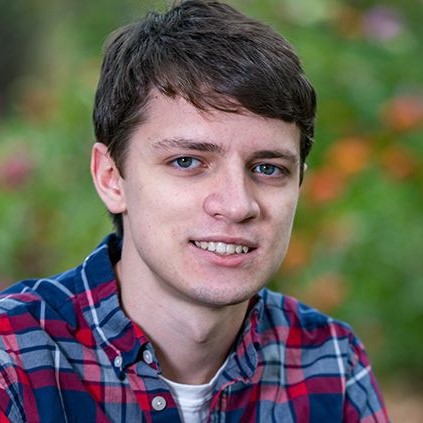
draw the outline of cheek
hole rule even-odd
[[[292,222],[294,218],[298,200],[298,195],[294,194],[289,194],[278,197],[274,197],[272,202],[268,203],[268,205],[266,209],[266,213],[270,221],[274,222],[274,224],[278,226],[283,230],[288,226],[291,226]]]
[[[159,228],[160,233],[170,229],[172,233],[166,235],[175,235],[179,232],[179,228],[183,227],[184,222],[193,222],[198,213],[198,208],[202,206],[198,193],[192,190],[181,190],[174,187],[170,187],[164,184],[158,184],[150,181],[142,186],[135,187],[128,191],[128,214],[133,221],[134,217],[138,220],[138,225],[145,226],[151,226],[153,230]]]
[[[285,250],[289,242],[296,210],[297,201],[294,199],[291,201],[286,201],[274,204],[270,212],[269,226],[269,230],[273,236],[273,244],[278,251]]]

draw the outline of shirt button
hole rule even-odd
[[[163,410],[166,406],[166,401],[164,397],[160,396],[157,396],[153,398],[152,402],[152,406],[154,410],[159,411]]]
[[[148,350],[144,350],[143,353],[143,358],[145,362],[145,363],[150,364],[153,362],[153,358],[152,353]]]
[[[118,368],[120,368],[122,365],[122,357],[119,355],[115,357],[114,362],[114,366]]]

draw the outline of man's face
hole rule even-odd
[[[279,120],[260,117],[251,113],[239,114],[216,111],[202,113],[183,99],[170,99],[155,92],[150,101],[146,120],[131,137],[121,186],[124,229],[123,262],[129,267],[133,286],[205,306],[219,306],[244,302],[253,296],[277,270],[286,253],[299,193],[299,131],[296,126]]]

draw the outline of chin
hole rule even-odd
[[[243,287],[245,289],[240,289],[235,291],[232,289],[218,289],[220,288],[212,289],[208,287],[206,288],[196,288],[195,291],[191,297],[195,297],[196,301],[202,303],[207,306],[218,307],[238,305],[247,301],[257,293],[260,288],[248,290]]]

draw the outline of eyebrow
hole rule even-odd
[[[207,152],[222,154],[226,151],[222,146],[213,142],[193,140],[193,139],[178,137],[166,138],[156,142],[151,146],[155,149],[162,149],[167,150],[178,149],[182,149],[194,151]],[[255,159],[283,159],[288,161],[295,165],[299,164],[299,155],[284,149],[282,150],[276,149],[274,150],[260,150],[253,153],[252,156]]]
[[[283,159],[288,161],[295,165],[299,164],[299,158],[298,154],[296,154],[288,150],[261,150],[254,153],[253,156],[256,159]]]
[[[225,151],[223,147],[215,143],[206,141],[198,141],[190,139],[184,138],[177,138],[167,138],[159,141],[153,144],[153,148],[158,149],[170,150],[180,148],[188,150],[198,151],[203,152],[209,152],[223,154]]]

